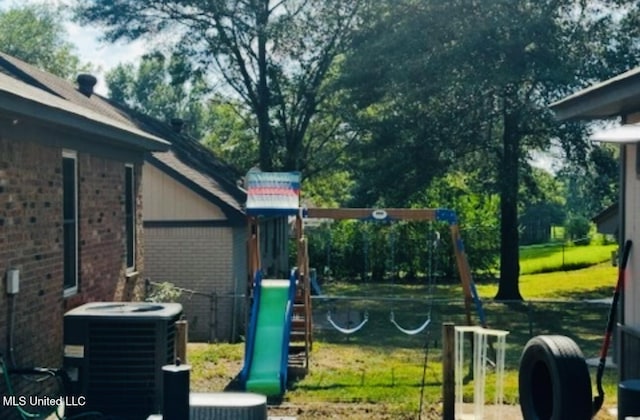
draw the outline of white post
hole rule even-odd
[[[504,381],[506,338],[508,331],[488,329],[477,326],[461,326],[455,328],[455,377],[456,381],[455,392],[456,410],[455,419],[483,419],[485,399],[487,370],[490,361],[487,355],[490,339],[495,341],[496,358],[495,363],[495,392],[493,404],[495,404],[494,419],[500,419],[504,400]],[[464,346],[464,337],[466,333],[473,333],[473,351],[472,358],[473,362],[474,382],[473,415],[464,414],[463,395],[463,383],[465,367]]]

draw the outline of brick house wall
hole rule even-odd
[[[23,136],[18,129],[0,127],[0,271],[4,280],[9,267],[20,270],[20,292],[12,298],[6,294],[4,281],[0,287],[3,292],[0,296],[0,350],[8,359],[9,351],[9,325],[13,322],[13,355],[17,366],[42,366],[61,367],[63,354],[62,325],[64,312],[85,302],[136,299],[142,290],[140,275],[125,276],[125,236],[124,195],[125,163],[135,163],[135,174],[137,190],[137,239],[136,268],[141,272],[143,255],[140,245],[142,239],[140,179],[141,152],[126,152],[109,150],[89,149],[91,142],[69,141],[69,135],[28,129]],[[79,272],[78,294],[63,298],[62,159],[62,149],[75,147],[77,151],[79,236],[78,244]],[[43,390],[42,385],[15,377],[14,386],[16,395],[29,395],[38,392],[53,396],[52,390]],[[18,418],[16,409],[0,406],[0,419]],[[6,387],[3,381],[0,385],[0,394],[6,395]],[[47,139],[46,143],[34,139]]]
[[[100,157],[88,154],[78,154],[79,180],[79,218],[80,281],[79,294],[65,299],[65,309],[70,309],[86,302],[110,300],[119,301],[139,300],[143,294],[143,283],[137,274],[127,275],[125,264],[124,196],[125,176],[125,162]],[[143,236],[142,223],[140,184],[140,166],[135,166],[137,192],[136,197],[136,236],[138,243],[136,247],[136,270],[139,274],[143,269],[143,249],[140,245]]]
[[[0,137],[0,270],[4,281],[8,268],[18,268],[20,272],[20,292],[13,298],[9,298],[5,291],[6,283],[2,282],[2,292],[0,299],[0,334],[4,359],[9,360],[9,325],[13,314],[13,352],[16,363],[20,365],[42,365],[61,366],[63,298],[62,287],[62,250],[60,245],[62,204],[60,197],[61,185],[61,151],[53,148],[43,148],[28,142],[12,142]],[[16,393],[34,392],[38,389],[24,382]],[[0,418],[8,418],[11,412],[3,407],[0,411]],[[5,382],[0,383],[0,393],[6,395]]]

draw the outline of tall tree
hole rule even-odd
[[[566,220],[565,191],[561,182],[552,174],[543,169],[526,165],[521,170],[521,181],[519,196],[519,216],[520,244],[531,244],[548,242],[551,238],[551,226],[556,225],[562,225]]]
[[[258,146],[255,119],[252,114],[247,112],[241,105],[227,99],[217,97],[208,104],[203,124],[206,128],[206,132],[201,141],[223,159],[245,172],[255,165],[255,156],[257,156]]]
[[[67,34],[62,24],[63,20],[59,11],[39,5],[29,5],[10,9],[0,12],[0,51],[20,59],[48,72],[64,78],[71,79],[75,78],[77,74],[90,68],[89,64],[83,64],[75,52],[74,46],[67,39]]]
[[[178,54],[166,57],[161,52],[154,52],[144,55],[138,64],[120,64],[106,74],[106,79],[110,98],[118,102],[126,104],[133,109],[139,111],[163,121],[169,122],[173,119],[181,119],[185,125],[183,129],[195,138],[202,138],[206,130],[205,124],[206,118],[206,99],[210,98],[209,90],[198,72],[193,71],[188,61]]]
[[[619,157],[616,148],[609,145],[598,145],[591,147],[584,163],[580,164],[571,163],[565,166],[558,174],[558,179],[565,185],[567,210],[570,215],[590,219],[595,215],[617,201],[619,196]]]
[[[344,141],[335,134],[341,127],[337,122],[330,131],[311,132],[310,127],[330,96],[325,86],[335,59],[342,51],[349,34],[356,22],[357,13],[363,0],[344,1],[340,0],[227,0],[213,1],[191,0],[173,0],[160,2],[151,0],[114,0],[109,2],[90,0],[77,3],[76,16],[86,24],[102,24],[106,29],[105,38],[109,40],[147,38],[176,41],[168,48],[179,48],[202,68],[216,69],[213,75],[240,99],[253,113],[257,122],[259,142],[259,163],[262,169],[306,170],[315,161],[314,153],[323,153],[326,142]]]
[[[379,155],[390,157],[388,167],[383,159],[378,167],[378,177],[395,176],[388,168],[434,176],[446,169],[442,164],[484,166],[494,181],[486,184],[500,193],[500,233],[501,243],[498,299],[519,299],[518,205],[521,169],[525,168],[531,151],[546,148],[553,137],[559,139],[569,157],[585,157],[584,127],[574,124],[558,125],[547,107],[549,103],[588,83],[622,71],[636,63],[630,59],[628,39],[622,36],[618,18],[628,11],[624,6],[633,2],[618,1],[609,3],[560,0],[471,2],[466,0],[438,1],[398,0],[380,3],[375,15],[364,28],[345,67],[353,101],[359,105],[359,116],[364,115]],[[422,168],[416,156],[424,156],[423,166],[431,165],[431,169]],[[429,180],[424,179],[412,185],[418,189]],[[385,150],[394,150],[394,153],[379,153]],[[418,145],[428,152],[418,152]]]

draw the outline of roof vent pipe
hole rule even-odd
[[[180,133],[184,125],[184,121],[182,119],[178,118],[172,118],[170,121],[171,126],[173,130],[177,133]]]
[[[96,85],[97,81],[96,77],[92,75],[88,74],[79,74],[76,80],[78,84],[78,90],[83,94],[88,97],[89,97],[93,94],[95,85]]]

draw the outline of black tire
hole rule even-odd
[[[524,349],[520,360],[519,379],[519,396],[521,409],[524,420],[586,420],[592,418],[592,392],[589,371],[582,353],[577,344],[569,337],[558,335],[540,335],[529,340]]]

